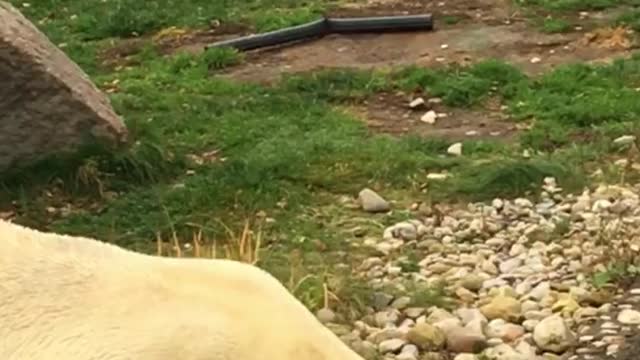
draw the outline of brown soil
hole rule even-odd
[[[490,101],[483,107],[483,111],[475,110],[454,109],[446,107],[440,104],[430,104],[419,109],[410,109],[408,105],[412,98],[402,94],[383,93],[374,96],[362,103],[348,107],[347,111],[365,120],[370,128],[374,131],[396,135],[414,135],[444,138],[451,141],[499,139],[503,141],[512,140],[518,131],[518,126],[512,122],[506,121],[505,116],[501,113],[499,104],[495,101]],[[421,117],[429,110],[433,110],[440,115],[445,115],[445,117],[439,117],[433,125],[421,121]]]
[[[304,72],[326,67],[379,68],[414,64],[420,66],[436,66],[455,63],[465,64],[489,58],[501,59],[519,66],[528,74],[537,74],[546,71],[560,64],[575,62],[607,61],[615,57],[629,55],[629,48],[619,47],[610,48],[599,46],[598,42],[585,41],[585,37],[592,38],[588,33],[580,32],[550,35],[532,32],[530,26],[523,22],[518,22],[507,25],[489,25],[482,23],[469,23],[464,26],[439,29],[430,32],[342,35],[333,34],[318,40],[287,47],[255,51],[248,54],[248,62],[241,66],[229,70],[226,75],[240,80],[249,81],[268,82],[278,78],[283,73]]]

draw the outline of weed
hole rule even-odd
[[[553,18],[549,17],[542,20],[541,28],[543,32],[548,33],[562,33],[570,31],[572,27],[571,23],[563,19],[557,18]]]
[[[207,70],[220,70],[237,64],[241,62],[244,56],[235,49],[225,47],[223,48],[212,48],[207,50],[201,54],[195,54],[184,52],[178,53],[170,58],[168,62],[169,71],[174,74],[178,74],[184,71],[199,72],[206,73]]]
[[[640,10],[634,9],[621,14],[616,20],[616,25],[623,25],[627,26],[635,31],[640,31]]]
[[[316,4],[308,7],[292,8],[294,9],[284,8],[267,9],[254,18],[253,22],[258,32],[266,32],[292,26],[300,25],[320,18],[322,8]]]
[[[363,70],[339,69],[331,69],[304,74],[290,75],[285,75],[284,80],[284,86],[286,90],[312,95],[320,99],[332,101],[345,101],[359,99],[371,94],[390,88],[390,84],[383,74],[378,72]]]
[[[485,200],[497,197],[511,197],[535,191],[540,185],[545,177],[550,176],[562,179],[579,179],[580,177],[573,175],[572,170],[554,161],[539,159],[526,160],[510,159],[495,159],[491,161],[484,161],[473,166],[465,168],[452,184],[447,184],[444,189],[438,188],[440,194],[447,196],[454,196],[448,189],[455,189],[456,194],[462,195],[473,200]]]
[[[414,67],[409,67],[397,72],[393,77],[400,88],[411,90],[418,88],[424,88],[431,96],[441,97],[446,105],[457,106],[469,106],[476,105],[492,94],[500,94],[506,96],[511,96],[526,81],[526,77],[514,67],[495,60],[488,60],[476,64],[470,67],[457,67],[436,70]]]
[[[638,91],[628,86],[638,80],[638,76],[635,72],[637,65],[635,61],[628,63],[618,61],[614,65],[607,67],[591,66],[579,64],[563,66],[537,80],[529,88],[522,88],[514,98],[513,105],[509,108],[516,118],[533,118],[542,122],[554,122],[559,126],[588,127],[614,122],[630,121],[640,115],[640,106],[635,100]],[[622,78],[625,73],[630,74],[629,78]]]
[[[462,18],[458,16],[452,15],[446,15],[442,17],[442,21],[447,24],[449,25],[453,25],[457,24],[462,21]]]
[[[241,53],[234,48],[217,48],[209,49],[202,55],[204,63],[208,66],[209,69],[217,70],[225,68],[230,66],[235,65],[241,62],[243,57]]]

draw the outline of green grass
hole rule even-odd
[[[572,24],[566,20],[557,18],[544,18],[540,26],[543,32],[548,33],[562,33],[570,31],[572,28]]]
[[[324,0],[309,1],[283,0],[246,0],[242,1],[226,0],[209,1],[195,0],[156,0],[152,1],[120,0],[103,1],[99,0],[42,0],[27,7],[22,6],[23,1],[9,1],[19,7],[29,16],[35,19],[47,19],[45,27],[61,29],[67,34],[80,36],[83,40],[96,40],[114,37],[127,37],[143,35],[169,26],[206,27],[216,21],[245,23],[253,26],[259,31],[267,31],[282,27],[303,23],[317,17],[332,2]],[[56,9],[55,13],[50,9]]]
[[[635,31],[640,31],[640,9],[633,9],[622,14],[616,19],[616,23],[620,25],[625,25],[634,30]]]
[[[444,157],[447,142],[412,137],[401,139],[370,135],[362,123],[333,108],[332,104],[361,99],[380,91],[422,88],[453,106],[481,106],[482,100],[490,96],[502,96],[515,117],[522,120],[535,117],[537,125],[523,136],[524,145],[547,151],[570,144],[569,131],[632,121],[640,111],[633,99],[637,60],[620,61],[606,67],[566,66],[535,80],[527,78],[515,68],[493,60],[480,63],[472,67],[435,70],[408,68],[390,73],[340,70],[285,77],[278,85],[267,87],[239,83],[208,76],[212,64],[230,64],[236,61],[235,53],[218,50],[198,56],[181,54],[165,59],[156,58],[141,66],[121,72],[95,78],[98,84],[118,79],[120,92],[112,95],[113,104],[135,130],[138,145],[125,154],[117,155],[96,154],[84,163],[71,163],[84,171],[87,163],[94,166],[92,175],[111,174],[103,182],[106,187],[125,194],[114,200],[98,218],[92,214],[73,216],[57,223],[58,229],[106,237],[119,228],[123,234],[114,241],[129,246],[146,241],[157,231],[167,232],[171,226],[185,231],[190,223],[209,225],[207,218],[221,216],[231,207],[244,216],[269,207],[286,197],[292,211],[312,201],[314,191],[327,191],[334,194],[353,194],[371,182],[418,192],[428,172],[449,170],[459,174],[458,179],[446,185],[440,196],[486,199],[531,191],[547,175],[570,179],[576,170],[557,165],[558,159],[550,158],[509,161],[513,150],[490,143],[469,142],[465,144],[465,158]],[[189,165],[185,158],[218,149],[227,162],[200,166]],[[66,171],[57,163],[52,171],[39,170],[52,178]],[[196,174],[179,177],[189,168]],[[24,178],[11,183],[25,185]],[[489,158],[491,165],[478,161]],[[153,186],[139,186],[153,181]]]
[[[433,70],[424,68],[410,67],[395,74],[394,81],[403,89],[426,89],[430,96],[440,97],[446,105],[468,107],[477,105],[492,95],[511,96],[517,88],[525,82],[526,78],[519,70],[512,66],[496,60],[487,60],[468,68],[455,67],[447,69]]]

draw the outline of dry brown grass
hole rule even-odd
[[[633,45],[632,38],[633,31],[623,26],[616,27],[610,27],[600,28],[586,34],[582,40],[583,45],[594,45],[601,48],[612,49],[630,49]]]
[[[178,237],[174,230],[169,239],[165,239],[158,233],[156,237],[156,255],[161,256],[186,257],[207,258],[223,258],[230,259],[256,265],[260,259],[259,253],[263,237],[262,227],[259,223],[257,230],[253,231],[249,220],[245,220],[244,225],[239,235],[226,225],[222,224],[227,233],[227,238],[220,242],[215,238],[204,236],[201,228],[194,232],[188,241],[182,240]]]

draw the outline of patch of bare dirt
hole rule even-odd
[[[414,64],[427,67],[449,64],[465,64],[489,58],[503,59],[520,67],[527,73],[535,75],[565,63],[601,61],[630,54],[633,47],[629,44],[625,46],[605,47],[584,40],[584,36],[593,36],[583,32],[550,35],[534,32],[524,21],[507,25],[489,25],[482,23],[469,23],[464,26],[439,29],[429,32],[343,35],[331,35],[315,41],[274,49],[259,50],[248,53],[248,61],[243,65],[229,70],[226,75],[240,80],[266,82],[276,79],[283,73],[305,72],[328,67],[381,68]]]
[[[509,0],[451,0],[447,1],[433,0],[414,0],[410,1],[392,0],[370,0],[365,1],[350,3],[328,12],[328,15],[334,17],[350,17],[396,15],[402,15],[424,13],[432,13],[436,19],[450,18],[448,19],[457,18],[456,23],[461,20],[473,20],[491,23],[509,21],[519,16],[517,11]],[[440,21],[441,25],[447,25],[447,23]]]
[[[500,111],[500,104],[496,102],[487,102],[482,111],[449,108],[443,105],[435,103],[428,103],[428,106],[418,109],[411,109],[408,105],[412,98],[402,94],[382,93],[376,95],[360,104],[348,106],[347,111],[364,120],[372,131],[386,133],[394,135],[414,135],[446,139],[452,141],[491,139],[505,141],[513,140],[518,133],[519,129],[517,125],[507,120],[506,116]],[[425,123],[420,119],[428,110],[433,110],[438,114],[438,118],[434,124]]]

